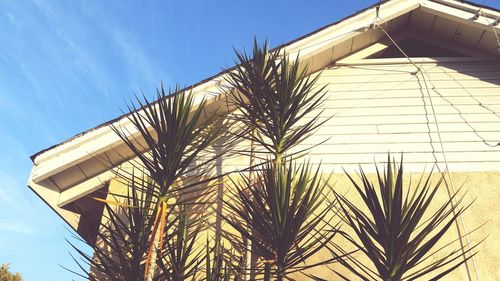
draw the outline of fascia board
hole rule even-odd
[[[111,149],[122,143],[120,138],[112,129],[111,125],[108,125],[89,132],[82,136],[72,140],[62,145],[40,155],[35,158],[34,165],[31,176],[31,180],[36,183],[41,181],[63,170]],[[217,92],[220,92],[220,87],[217,81],[212,80],[193,89],[192,93],[195,95],[193,103],[195,106],[201,103],[205,98],[208,102],[216,100]],[[125,117],[112,124],[112,125],[124,130],[132,135],[138,135],[138,132],[129,119]],[[142,115],[142,110],[137,113]]]
[[[406,58],[382,58],[370,59],[352,60],[341,62],[336,63],[336,66],[347,66],[370,65],[383,65],[406,64],[413,64],[411,63],[420,64],[425,64],[448,63],[459,63],[482,62],[488,62],[492,63],[499,62],[500,64],[500,59],[493,57],[434,57],[436,58],[428,57],[424,57],[418,58],[411,58],[411,62]]]

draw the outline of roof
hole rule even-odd
[[[310,73],[315,72],[380,40],[384,35],[379,33],[374,36],[366,36],[366,34],[374,31],[369,28],[374,21],[376,15],[391,23],[391,28],[395,30],[405,25],[413,12],[415,16],[434,15],[468,26],[470,35],[482,31],[481,37],[474,48],[483,52],[497,54],[497,46],[490,44],[495,30],[500,34],[500,24],[495,25],[491,23],[500,17],[500,9],[483,6],[467,1],[443,0],[391,0],[377,3],[340,20],[325,26],[276,48],[283,48],[290,54],[300,51],[300,60],[310,65]],[[34,165],[28,184],[38,195],[73,227],[77,222],[64,207],[68,204],[97,189],[111,176],[104,168],[100,168],[93,156],[105,153],[113,154],[113,150],[117,150],[124,144],[119,137],[111,130],[110,125],[125,127],[133,133],[133,129],[125,114],[72,137],[65,141],[43,150],[31,156]],[[207,99],[215,105],[224,96],[220,86],[230,68],[204,80],[185,88],[192,90],[196,101]],[[115,156],[117,164],[131,155],[120,154]],[[489,39],[488,44],[479,44],[483,37]]]
[[[353,14],[347,16],[304,35],[288,42],[281,44],[273,49],[277,49],[284,48],[294,43],[302,40],[316,34],[321,31],[337,24],[355,16],[363,12],[371,9],[382,4],[392,0],[384,0],[357,11]],[[60,143],[51,146],[47,148],[40,150],[29,157],[33,162],[37,156],[47,151],[71,141],[72,140],[82,136],[90,132],[109,125],[119,120],[127,117],[130,113],[126,113],[108,121],[102,123],[94,127],[83,132],[77,134]],[[206,78],[198,82],[188,86],[178,91],[182,92],[198,86],[207,82],[215,79],[219,77],[228,72],[232,71],[236,67],[232,67],[224,70],[212,76]],[[500,12],[500,9],[499,9],[485,5],[479,5],[470,1],[466,1],[454,0],[452,1],[463,3],[481,8],[481,7],[492,11]]]
[[[385,0],[373,4],[339,20],[319,28],[311,32],[290,41],[282,44],[272,49],[274,50],[284,48],[296,42],[313,35],[331,26],[333,26],[347,19],[355,16],[361,13],[390,0]],[[133,113],[129,112],[119,116],[115,118],[102,123],[94,127],[83,132],[77,134],[60,143],[51,146],[47,148],[40,150],[29,157],[33,161],[39,155],[54,148],[64,144],[85,134],[103,127],[108,126],[115,122],[128,116]],[[216,74],[206,78],[198,82],[180,89],[178,92],[183,92],[217,78],[235,69],[235,66],[228,68],[223,70]]]

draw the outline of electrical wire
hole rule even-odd
[[[455,193],[453,186],[453,181],[449,171],[449,167],[441,135],[441,133],[436,113],[432,99],[427,82],[427,80],[424,74],[425,70],[415,64],[413,61],[404,51],[383,27],[375,23],[374,28],[380,29],[390,40],[396,47],[416,69],[414,76],[420,81],[418,74],[420,73],[422,76],[422,80],[424,83],[427,94],[431,107],[432,112],[436,126],[437,132],[443,158],[445,165],[445,169],[446,170],[442,171],[439,165],[436,165],[438,169],[443,176],[446,175],[448,176],[448,182],[444,176],[445,181],[445,185],[447,188],[448,194],[451,200],[453,194]],[[460,219],[462,227],[464,231],[464,236],[466,239],[467,246],[470,250],[470,243],[465,225],[462,214],[459,214]],[[480,280],[476,264],[474,260],[474,253],[471,253],[472,256],[470,258],[472,262],[477,280]],[[465,246],[463,241],[459,238],[464,258],[466,258]],[[470,270],[466,262],[465,264],[469,280],[472,280]],[[455,222],[459,236],[462,236],[459,224]],[[377,18],[385,22],[385,21],[378,16],[378,12],[376,18],[374,22],[378,19]],[[435,156],[435,152],[433,152],[434,157],[437,162],[437,157]],[[434,149],[431,137],[431,147]],[[430,126],[429,129],[429,135],[430,133]]]
[[[496,38],[497,42],[499,45],[500,47],[500,39],[495,27],[490,21],[488,17],[486,16],[482,10],[482,8],[480,8],[478,12],[480,14],[484,17],[489,27],[490,25],[492,29]],[[495,22],[499,20],[500,16],[494,21]]]
[[[450,199],[454,192],[453,181],[449,171],[449,167],[444,147],[435,109],[427,80],[425,76],[430,76],[409,57],[399,45],[381,25],[377,23],[377,20],[381,20],[386,26],[388,24],[385,20],[379,17],[379,6],[376,7],[376,16],[373,21],[371,27],[380,29],[406,58],[416,69],[417,71],[410,73],[415,76],[420,86],[422,86],[418,74],[420,73],[425,87],[430,104],[436,127],[441,150],[445,166],[445,170],[443,172],[438,164],[436,153],[430,133],[431,130],[426,107],[424,96],[422,96],[426,113],[427,124],[429,132],[430,141],[437,167],[441,174],[448,176],[448,182],[445,176],[445,183]],[[354,32],[360,32],[368,27],[363,27],[358,29],[349,31],[305,47],[291,53],[292,54],[329,42]],[[470,241],[462,214],[459,215],[464,234],[463,237],[465,237],[467,246],[470,250]],[[480,280],[478,270],[474,258],[474,254],[472,251],[470,258],[472,262],[477,280]],[[489,21],[487,17],[485,17],[488,23],[492,28],[494,32],[500,52],[500,40],[495,28]],[[484,141],[482,142],[491,147],[497,146],[490,144],[478,134],[476,130],[464,119],[465,123]],[[490,111],[493,110],[490,109],[479,101],[461,85],[472,98],[476,100],[480,106]],[[472,280],[470,270],[466,262],[465,264],[469,280]],[[456,221],[456,226],[460,237],[462,237],[459,224]],[[461,238],[459,238],[462,248],[465,249],[465,245]],[[435,91],[435,87],[432,89],[442,98],[446,100],[441,94]],[[466,252],[462,249],[463,256],[466,257]],[[456,109],[457,109],[452,103],[451,105]],[[463,117],[459,111],[459,113],[463,120]],[[481,8],[478,12],[482,13]],[[493,111],[494,114],[497,115],[497,113]],[[454,81],[460,85],[456,80]]]
[[[477,137],[481,139],[482,143],[490,147],[495,147],[500,146],[500,142],[492,144],[479,134],[476,128],[473,127],[470,123],[465,117],[463,113],[453,102],[448,99],[437,90],[434,84],[431,82],[433,92],[437,94],[439,97],[445,101],[457,111],[460,117],[464,122],[473,132]],[[478,104],[480,106],[489,111],[497,117],[500,118],[500,114],[499,114],[492,110],[488,107],[484,105],[476,98],[460,83],[452,76],[446,72],[443,72],[450,78],[466,92],[468,93],[469,97],[475,100]],[[427,74],[429,81],[431,77]]]

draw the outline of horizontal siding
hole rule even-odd
[[[500,142],[500,65],[493,63],[446,63],[421,65],[425,72],[425,84],[422,76],[411,74],[416,69],[410,64],[391,65],[347,66],[329,68],[320,72],[317,86],[324,86],[327,92],[324,103],[321,108],[305,117],[304,122],[321,113],[320,120],[325,122],[312,136],[294,150],[299,151],[311,145],[316,145],[309,151],[309,160],[313,163],[322,165],[323,169],[341,171],[341,168],[354,169],[360,164],[370,169],[374,162],[385,162],[388,151],[398,156],[402,151],[408,169],[418,171],[425,167],[429,168],[437,162],[440,168],[444,169],[443,147],[451,171],[500,171],[500,146],[491,147]],[[247,155],[224,160],[224,169],[242,168],[250,162]],[[248,144],[236,147],[242,150],[248,150]],[[440,139],[444,142],[441,148]],[[438,127],[442,135],[438,135]]]

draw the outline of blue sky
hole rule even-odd
[[[71,233],[61,219],[25,186],[31,167],[30,155],[119,115],[128,98],[142,91],[150,97],[161,81],[167,85],[189,85],[217,73],[224,67],[232,64],[233,56],[232,47],[250,49],[254,34],[261,39],[268,38],[272,46],[289,41],[350,14],[376,1],[270,1],[68,1],[32,1],[0,0],[0,156],[0,258],[0,263],[10,262],[13,270],[21,272],[26,280],[70,280],[77,277],[58,266],[76,267],[68,253],[70,249],[64,238],[71,238]],[[499,8],[500,1],[488,0],[485,4]]]

